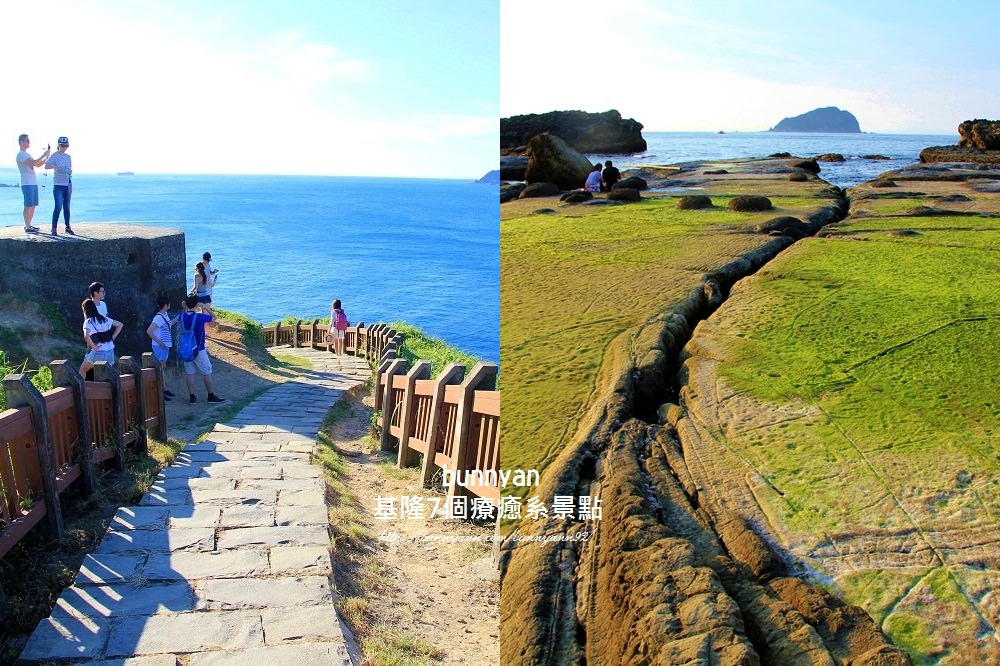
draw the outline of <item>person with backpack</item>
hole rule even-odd
[[[340,299],[335,299],[332,303],[329,330],[334,347],[334,353],[340,355],[344,355],[345,335],[346,329],[350,326],[346,314],[342,308],[342,304]]]
[[[154,316],[146,332],[151,341],[151,350],[154,357],[160,366],[165,382],[166,376],[166,364],[172,345],[171,325],[177,320],[171,320],[167,313],[170,308],[170,300],[168,296],[161,294],[157,299],[158,311]],[[164,393],[164,399],[168,401],[175,396],[173,392],[165,388]]]
[[[100,313],[94,300],[89,298],[82,302],[81,307],[85,318],[83,326],[83,333],[88,349],[79,370],[80,375],[85,378],[88,371],[99,361],[105,361],[111,365],[115,365],[114,340],[120,333],[123,327],[122,323],[105,316]]]
[[[184,363],[187,387],[189,392],[189,401],[192,405],[197,402],[194,386],[194,375],[196,371],[201,374],[208,394],[207,403],[221,403],[226,401],[215,394],[212,376],[212,365],[205,345],[206,339],[205,324],[215,319],[211,313],[195,312],[199,300],[197,295],[189,295],[183,302],[183,312],[179,318],[178,358]]]

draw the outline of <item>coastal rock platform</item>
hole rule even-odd
[[[600,321],[604,347],[593,390],[574,411],[560,407],[569,385],[545,400],[548,415],[571,414],[558,448],[545,450],[549,462],[537,494],[542,497],[590,495],[604,499],[601,519],[522,520],[504,550],[501,659],[511,664],[602,662],[602,655],[622,655],[623,663],[909,664],[911,659],[946,664],[998,663],[1000,536],[995,427],[999,399],[991,343],[1000,334],[994,256],[1000,243],[1000,170],[971,163],[914,165],[843,193],[813,177],[794,182],[789,159],[682,165],[679,171],[648,170],[644,204],[608,204],[602,195],[581,204],[514,201],[501,205],[501,218],[522,220],[504,232],[520,231],[555,262],[506,274],[515,286],[542,272],[548,305],[574,334],[576,368],[586,368],[587,328],[578,321]],[[748,234],[774,228],[776,246],[746,246],[722,266],[688,250],[701,245],[727,252],[725,232],[643,248],[644,269],[623,283],[611,258],[637,241],[613,224],[621,218],[656,239],[661,225],[712,223],[718,231]],[[799,241],[750,215],[741,221],[719,214],[729,198],[753,194],[776,202],[770,218],[796,218],[811,227]],[[652,281],[664,299],[623,328],[601,304],[607,296],[618,313],[635,306]],[[712,202],[683,219],[657,212],[656,200],[698,195]],[[701,273],[674,273],[689,294],[679,297],[660,265],[679,256]],[[824,202],[832,213],[822,221],[793,210],[787,196]],[[590,285],[585,313],[574,319],[568,290],[575,281]],[[558,331],[537,315],[532,333],[558,355]],[[587,282],[591,269],[603,275],[603,282]],[[558,271],[572,265],[571,282]],[[518,360],[504,356],[509,372]]]

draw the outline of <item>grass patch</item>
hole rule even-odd
[[[428,642],[423,640],[413,638],[393,629],[383,626],[376,626],[362,641],[363,648],[374,666],[425,666],[444,657],[445,653]]]
[[[310,359],[301,356],[286,354],[272,354],[272,356],[281,366],[288,367],[294,367],[304,369],[312,369],[313,365]]]
[[[401,468],[397,467],[396,460],[391,453],[387,453],[384,460],[379,463],[379,471],[384,477],[396,480],[416,482],[420,473],[420,466]]]
[[[908,652],[914,666],[931,666],[940,662],[937,656],[932,656],[936,646],[927,637],[933,633],[933,627],[925,620],[915,615],[904,613],[896,613],[884,625],[884,630],[892,639],[895,644]]]

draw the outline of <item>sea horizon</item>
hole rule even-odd
[[[295,175],[226,176],[219,174],[137,174],[129,177],[86,173],[74,176],[73,221],[79,223],[119,222],[180,229],[185,233],[187,289],[192,286],[194,266],[208,250],[221,276],[213,298],[220,308],[234,310],[266,325],[289,316],[308,320],[328,317],[332,299],[341,299],[352,324],[402,321],[481,359],[499,362],[499,231],[497,189],[468,179]],[[20,189],[0,187],[0,226],[23,225]],[[52,209],[51,194],[45,193],[35,214],[34,225],[47,232]],[[101,276],[88,276],[82,280],[87,283]]]

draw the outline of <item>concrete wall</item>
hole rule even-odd
[[[178,229],[115,223],[74,223],[75,236],[26,235],[18,228],[0,228],[0,292],[52,303],[60,309],[74,327],[82,326],[81,302],[89,296],[87,288],[92,281],[102,282],[106,287],[106,299],[110,316],[124,323],[124,328],[116,342],[116,355],[139,354],[150,349],[145,332],[156,310],[156,297],[163,292],[171,298],[172,314],[180,313],[180,301],[187,293],[187,276],[184,232]]]

